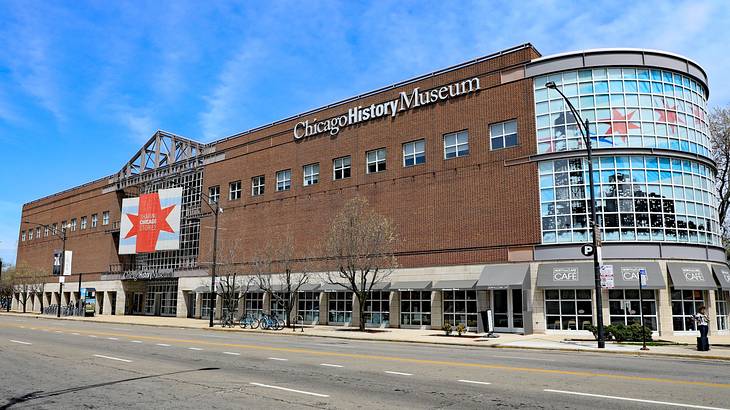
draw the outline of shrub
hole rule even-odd
[[[445,323],[442,327],[442,329],[445,333],[446,336],[449,336],[452,332],[452,328],[451,324],[447,323]]]
[[[639,342],[637,341],[642,341],[642,330],[645,336],[646,341],[652,341],[652,330],[648,327],[644,326],[642,327],[640,323],[632,323],[628,328],[628,332],[630,336],[629,340]]]
[[[458,336],[461,336],[464,331],[466,330],[466,326],[465,325],[460,323],[456,326],[456,330],[458,334]]]

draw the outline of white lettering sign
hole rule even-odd
[[[699,269],[693,268],[683,268],[682,271],[685,278],[688,282],[704,282],[705,280],[703,273]]]
[[[338,134],[341,129],[350,126],[363,122],[389,116],[393,118],[400,112],[475,92],[480,89],[480,81],[478,76],[470,79],[428,90],[422,92],[417,86],[409,93],[401,92],[399,98],[392,100],[368,106],[359,106],[350,108],[347,113],[331,118],[319,121],[315,118],[311,120],[306,120],[296,124],[293,131],[295,140],[313,136],[326,132],[333,136]]]
[[[557,282],[562,281],[578,281],[578,268],[553,268],[553,280]]]

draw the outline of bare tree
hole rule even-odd
[[[240,303],[245,303],[245,297],[253,286],[256,277],[250,271],[251,264],[245,264],[238,260],[238,253],[240,242],[238,239],[227,243],[219,256],[218,277],[218,282],[215,286],[215,297],[220,296],[222,301],[222,309],[228,312],[235,313]]]
[[[2,272],[2,276],[0,279],[0,306],[8,312],[10,311],[12,300],[14,293],[14,285],[15,269],[13,266],[9,266],[5,272]]]
[[[283,241],[276,243],[269,243],[255,258],[255,266],[259,287],[271,296],[271,303],[282,307],[286,313],[285,321],[288,328],[291,323],[291,313],[294,307],[299,290],[309,280],[308,271],[309,264],[305,262],[309,258],[296,259],[294,242],[292,235],[287,235]]]
[[[356,197],[347,202],[333,220],[325,245],[325,254],[333,263],[324,275],[328,283],[342,286],[355,294],[359,303],[359,312],[360,316],[359,327],[361,331],[365,330],[364,308],[374,285],[387,280],[397,263],[394,253],[397,236],[392,222],[386,217],[371,209],[366,198]]]
[[[27,313],[27,302],[36,295],[36,288],[41,280],[45,279],[45,275],[38,271],[35,271],[23,265],[19,265],[15,267],[13,274],[14,279],[13,282],[13,287],[14,291],[18,296],[19,303],[21,304],[23,313]]]
[[[719,198],[718,213],[722,237],[726,250],[730,245],[730,236],[728,230],[728,222],[727,218],[730,205],[730,107],[716,108],[709,114],[709,129],[712,147],[713,158],[717,166],[717,174],[716,181]]]

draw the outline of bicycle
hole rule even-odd
[[[233,328],[235,325],[235,317],[234,313],[230,312],[226,312],[221,319],[221,326],[224,327],[228,327]]]
[[[276,317],[275,315],[262,314],[262,318],[260,320],[260,325],[262,329],[271,330],[281,330],[284,326],[284,322]]]
[[[251,329],[255,329],[259,327],[259,320],[254,317],[254,316],[250,314],[246,314],[241,317],[241,318],[239,322],[239,326],[244,329],[249,326]]]

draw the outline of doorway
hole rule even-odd
[[[143,310],[144,294],[139,292],[135,292],[137,293],[133,293],[132,314],[135,315],[141,315],[143,312]]]
[[[521,288],[515,288],[511,289],[502,289],[492,290],[491,304],[493,313],[495,331],[513,333],[517,333],[524,332],[523,313],[523,301]]]

